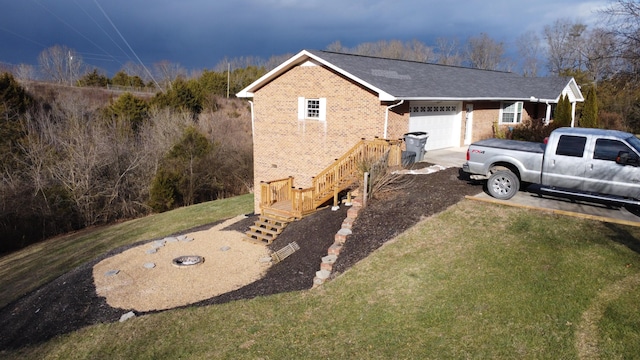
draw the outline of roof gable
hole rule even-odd
[[[327,67],[378,94],[381,101],[408,100],[517,100],[557,102],[561,94],[568,93],[573,101],[584,101],[579,89],[573,78],[549,77],[527,78],[514,73],[476,69],[418,62],[321,51],[311,51],[303,50],[238,93],[237,97],[252,97],[254,92],[293,67],[308,61]]]

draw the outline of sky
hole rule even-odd
[[[457,39],[463,42],[470,37],[485,33],[493,39],[504,43],[508,51],[515,51],[515,41],[520,34],[529,31],[540,33],[544,27],[559,19],[579,20],[588,25],[595,24],[596,10],[610,4],[608,0],[581,1],[577,0],[543,0],[529,1],[507,0],[207,0],[0,0],[0,63],[37,65],[39,53],[55,45],[65,46],[76,51],[87,65],[104,70],[111,76],[128,62],[143,63],[148,67],[160,61],[168,61],[189,70],[214,69],[224,58],[259,57],[264,59],[285,54],[294,54],[304,49],[322,50],[335,41],[340,41],[344,47],[353,47],[362,43],[383,40],[419,41],[433,47],[437,38]]]

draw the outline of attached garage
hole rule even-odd
[[[432,150],[460,146],[461,126],[462,106],[462,102],[441,102],[411,101],[410,106],[409,132],[427,132],[429,136],[426,145],[426,150]]]

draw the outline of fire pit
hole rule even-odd
[[[176,258],[172,260],[173,265],[179,267],[184,267],[193,266],[201,263],[204,262],[204,258],[201,256],[191,255],[187,255],[189,256],[181,256]]]

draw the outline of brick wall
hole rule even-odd
[[[473,102],[474,107],[473,112],[473,141],[475,141],[495,137],[494,133],[493,124],[499,120],[501,103],[497,101],[487,101],[483,102]],[[546,109],[546,105],[540,104],[525,103],[523,108],[522,119],[523,121],[542,118],[545,116]],[[466,113],[466,103],[464,104],[463,121],[463,130],[462,139],[464,139],[464,121]],[[515,125],[501,125],[501,128],[506,132],[510,126],[517,126]]]
[[[255,211],[259,213],[260,182],[285,178],[290,176],[294,176],[294,186],[305,188],[311,186],[311,178],[324,169],[353,146],[362,138],[383,137],[384,131],[385,106],[380,103],[377,95],[353,83],[347,79],[321,66],[296,66],[254,93],[254,171]],[[310,120],[298,120],[298,97],[313,98],[326,98],[326,121]],[[389,114],[389,138],[399,138],[406,131],[408,115],[398,110]]]
[[[473,141],[490,138],[494,137],[493,130],[493,123],[499,119],[500,109],[500,102],[474,102],[473,117]],[[466,103],[465,105],[465,112],[466,110]]]

